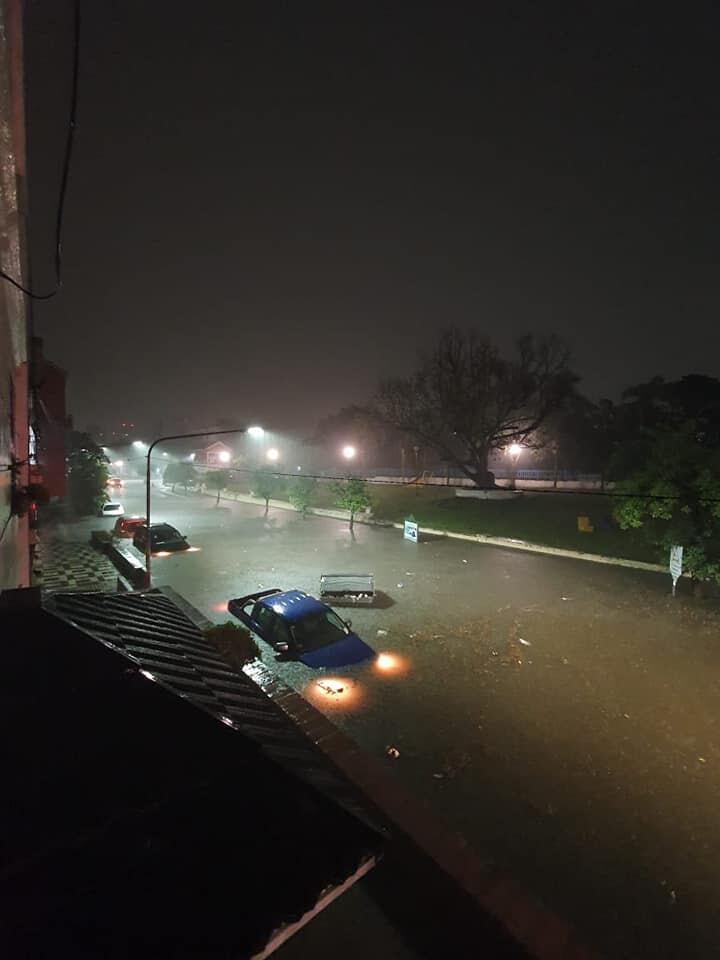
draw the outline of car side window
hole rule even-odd
[[[268,638],[271,637],[273,624],[276,618],[275,613],[263,604],[259,603],[255,607],[253,613],[253,618],[263,630],[268,633]]]

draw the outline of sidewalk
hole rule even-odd
[[[50,531],[42,532],[37,546],[34,567],[34,581],[47,595],[62,592],[116,592],[118,573],[109,559],[86,543],[74,541],[64,541]]]

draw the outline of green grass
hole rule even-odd
[[[412,514],[420,525],[451,532],[486,535],[517,539],[562,548],[649,562],[662,562],[661,558],[638,532],[620,530],[612,520],[613,498],[603,494],[591,495],[525,492],[513,499],[503,500],[485,500],[455,497],[454,490],[436,486],[415,487],[395,485],[367,484],[372,501],[374,518],[382,521],[401,522]],[[319,481],[311,506],[332,508],[336,506],[330,482]],[[581,533],[577,526],[577,516],[588,516],[594,528],[594,533]]]
[[[451,491],[427,487],[415,489],[373,486],[371,490],[376,519],[399,522],[412,514],[420,526],[467,534],[480,534],[524,540],[544,545],[657,563],[659,557],[641,536],[633,531],[622,531],[612,521],[612,498],[605,495],[590,495],[543,493],[525,493],[510,500],[485,500],[455,497]],[[594,528],[594,533],[581,533],[577,526],[577,516],[588,516]]]

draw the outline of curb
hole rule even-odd
[[[663,565],[627,559],[560,548],[509,538],[496,537],[480,534],[463,534],[420,526],[420,531],[428,534],[506,548],[567,558],[583,560],[609,565],[621,566],[653,572],[668,573],[667,568]],[[392,523],[393,528],[403,529],[403,523]]]
[[[540,554],[641,570],[656,573],[668,573],[667,567],[659,564],[554,547],[516,539],[496,537],[482,534],[465,534],[421,526],[420,531],[429,535]],[[349,512],[322,508],[311,508],[308,515],[321,517],[345,520],[349,519]],[[391,527],[402,530],[404,524],[396,522],[383,522],[355,516],[355,523],[381,527]],[[228,502],[242,502],[262,507],[263,502],[246,494],[238,494],[237,498],[223,497],[219,498]],[[269,507],[297,512],[290,502],[270,499]]]

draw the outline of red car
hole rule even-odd
[[[146,519],[143,517],[120,517],[116,522],[114,528],[114,534],[116,537],[129,538],[133,538],[138,528],[146,524]]]

